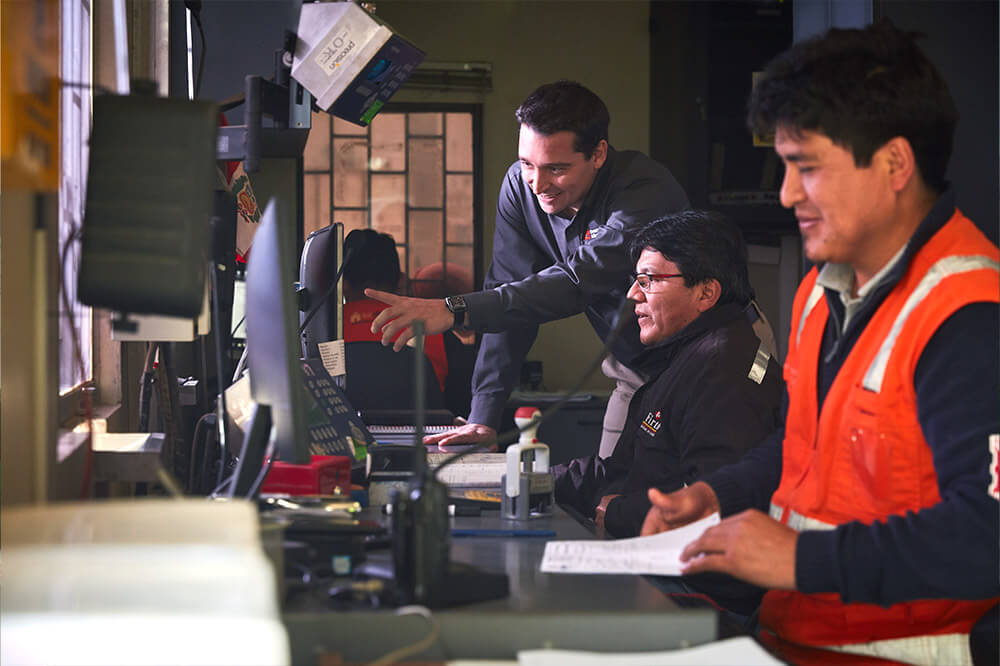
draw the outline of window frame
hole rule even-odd
[[[474,289],[482,284],[485,272],[483,257],[484,239],[483,199],[483,104],[472,103],[425,102],[389,102],[379,114],[469,113],[472,119],[472,164],[471,173],[473,181],[472,220],[472,241],[473,270]],[[303,169],[303,176],[328,174],[328,197],[330,219],[336,221],[335,210],[363,211],[367,228],[373,228],[371,198],[373,175],[396,172],[380,172],[367,169],[367,206],[336,206],[334,194],[334,175],[335,167],[334,140],[352,137],[364,137],[367,145],[367,161],[369,165],[372,155],[371,128],[366,126],[364,134],[336,134],[331,118],[329,140],[328,169]],[[442,237],[444,241],[441,260],[447,261],[447,177],[449,173],[445,162],[442,174]],[[398,245],[406,250],[406,264],[400,267],[405,275],[411,277],[409,267],[411,243],[409,210],[424,210],[424,208],[411,206],[407,200],[407,211],[405,237],[396,240]],[[408,193],[409,175],[408,151],[405,151],[407,162],[404,172],[404,188]],[[419,135],[411,134],[407,123],[406,139]],[[471,246],[464,243],[452,243],[457,246]]]
[[[123,386],[135,384],[126,380],[126,371],[131,368],[130,377],[138,372],[136,365],[142,358],[142,343],[124,343],[111,339],[110,311],[90,308],[90,378],[78,383],[64,393],[61,386],[61,378],[54,390],[54,398],[57,402],[57,422],[62,429],[70,429],[78,425],[88,416],[86,406],[90,404],[89,417],[105,420],[108,431],[134,429],[137,419],[133,403],[138,403],[133,391],[123,391]],[[90,88],[79,89],[79,93],[91,97],[88,112],[92,122],[94,88],[104,87],[113,89],[115,80],[115,58],[114,3],[78,0],[81,5],[89,10],[89,60]],[[136,13],[132,7],[126,21],[131,26],[149,19]],[[60,0],[60,49],[63,48],[62,33],[63,25],[62,12],[68,0]],[[81,198],[80,206],[82,223],[82,211],[85,204],[85,185],[80,188]],[[55,294],[60,301],[55,305],[61,309],[61,281]],[[54,273],[60,281],[64,279],[61,264]],[[56,239],[57,255],[61,257],[61,241]],[[62,102],[60,102],[60,134],[62,130]],[[61,364],[63,353],[60,349],[56,358]],[[89,141],[89,132],[80,138],[84,142]],[[130,408],[121,411],[122,403],[129,403]],[[58,219],[57,224],[60,236],[62,220]],[[85,167],[81,175],[85,182],[87,175]],[[67,281],[75,279],[75,275],[66,276]],[[63,185],[60,171],[60,191]],[[59,333],[56,323],[55,336]]]
[[[87,0],[60,0],[59,74],[63,82],[59,92],[59,144],[60,148],[56,245],[58,282],[56,286],[57,302],[54,307],[59,313],[56,329],[58,344],[58,422],[62,424],[79,412],[84,394],[94,388],[94,313],[92,309],[79,306],[74,297],[72,268],[79,265],[79,233],[85,202],[87,162],[90,158],[87,144],[93,105],[95,21],[94,8]],[[77,343],[83,348],[85,375],[81,380],[75,360],[76,350],[63,348],[72,343],[72,339],[61,339],[64,297],[63,288],[69,286],[67,293],[73,327],[78,329]],[[75,162],[70,168],[79,179],[78,183],[68,184],[65,149],[71,143],[80,143],[79,152],[72,157]],[[64,362],[71,362],[72,383],[65,391],[63,384]],[[80,58],[79,71],[66,71],[67,58]],[[70,128],[79,132],[77,136],[66,137],[67,129],[71,122],[80,125]],[[70,105],[79,107],[71,119],[66,112]],[[87,20],[85,25],[73,25],[80,19]],[[64,244],[71,244],[65,250],[66,264],[63,263]],[[85,38],[87,48],[83,54],[82,43]],[[68,27],[79,28],[70,34]],[[82,332],[83,323],[90,331]]]

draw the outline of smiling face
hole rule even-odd
[[[522,177],[529,185],[543,211],[549,214],[561,214],[567,217],[575,215],[587,194],[607,156],[607,142],[602,140],[598,145],[589,159],[574,149],[575,135],[570,131],[562,131],[547,135],[541,135],[523,123],[520,129],[518,150]]]
[[[899,228],[894,210],[891,149],[886,147],[876,150],[868,167],[857,167],[851,151],[834,143],[825,135],[807,130],[795,131],[779,126],[776,132],[775,149],[785,164],[786,169],[781,189],[781,202],[786,207],[794,209],[802,236],[806,255],[813,262],[831,262],[851,265],[860,276],[874,274],[901,246]]]
[[[647,346],[659,343],[673,336],[696,319],[703,312],[711,308],[718,300],[720,292],[719,284],[715,279],[690,287],[685,286],[683,276],[653,280],[650,284],[648,293],[641,290],[637,283],[632,284],[627,294],[629,299],[635,302],[635,313],[640,331],[640,341]],[[642,252],[636,264],[636,273],[659,274],[675,274],[681,272],[676,264],[668,260],[659,252],[647,247]]]

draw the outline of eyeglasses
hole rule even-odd
[[[678,277],[683,277],[683,274],[679,273],[673,274],[664,274],[634,273],[630,275],[632,282],[637,283],[640,289],[644,292],[648,293],[652,284],[657,281]]]

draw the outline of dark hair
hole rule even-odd
[[[912,33],[904,33],[886,21],[863,29],[833,29],[824,34],[796,44],[770,62],[754,88],[749,103],[748,126],[759,134],[770,134],[779,124],[793,131],[818,131],[852,152],[856,166],[869,166],[875,151],[897,135],[906,138],[912,146],[920,175],[927,186],[939,192],[947,187],[945,174],[950,157],[958,114],[946,83],[933,65],[917,46]]]
[[[748,252],[741,230],[725,216],[714,211],[696,210],[684,210],[653,221],[640,230],[630,243],[629,252],[634,265],[644,249],[652,249],[677,265],[684,278],[684,286],[691,287],[711,279],[719,280],[722,290],[717,304],[734,303],[743,306],[755,297],[749,279],[747,263]]]
[[[397,291],[401,270],[396,244],[391,235],[370,229],[355,229],[350,232],[345,240],[345,247],[353,245],[357,248],[344,268],[343,279],[355,289],[375,288],[384,291]]]
[[[610,117],[607,107],[597,95],[579,83],[566,80],[558,81],[542,85],[529,95],[516,110],[515,115],[519,123],[527,126],[537,133],[546,136],[563,131],[571,131],[575,134],[574,151],[583,153],[588,160],[602,139],[607,140]]]

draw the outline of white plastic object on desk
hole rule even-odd
[[[515,411],[515,422],[520,430],[520,436],[517,444],[513,444],[506,449],[506,474],[505,493],[509,498],[518,496],[520,489],[520,476],[521,472],[545,473],[549,471],[549,449],[547,445],[537,442],[537,430],[541,415],[541,411],[534,407],[521,407]],[[524,460],[524,454],[529,451],[535,451],[533,462],[530,469],[522,469],[522,465],[527,464]]]

